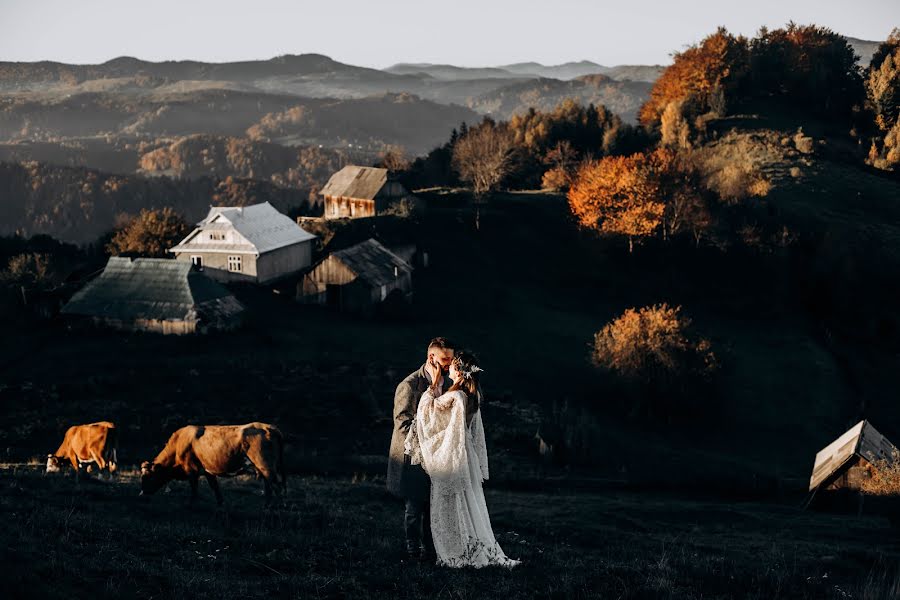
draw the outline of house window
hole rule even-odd
[[[210,232],[209,235],[209,239],[212,241],[224,241],[225,239],[225,233],[223,232]]]
[[[241,272],[242,268],[241,260],[241,256],[228,256],[227,263],[229,271],[236,272]]]
[[[202,260],[202,256],[197,255],[193,255],[190,257],[193,265],[199,269],[203,267]]]

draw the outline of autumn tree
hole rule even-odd
[[[879,132],[873,142],[868,162],[880,168],[890,169],[900,163],[900,29],[894,29],[886,42],[880,45],[874,54],[867,73],[866,82],[866,91],[869,105],[875,116],[875,123]]]
[[[569,207],[581,226],[598,231],[623,235],[628,238],[629,252],[633,252],[634,240],[653,235],[662,227],[666,207],[663,195],[663,181],[662,170],[670,167],[671,157],[666,151],[658,151],[649,155],[637,154],[627,157],[606,157],[600,160],[587,163],[579,169],[577,176],[568,193]]]
[[[665,407],[664,400],[684,399],[685,394],[702,393],[697,384],[708,381],[718,368],[718,363],[710,342],[694,334],[691,329],[691,320],[683,314],[680,306],[672,307],[665,303],[636,309],[631,308],[605,326],[594,335],[590,358],[595,366],[612,372],[637,389],[640,401],[635,409]]]
[[[142,209],[139,215],[129,221],[115,233],[106,250],[113,255],[129,255],[145,257],[166,257],[168,249],[174,246],[184,238],[191,229],[182,217],[169,207],[157,210]]]
[[[661,139],[659,145],[677,150],[687,150],[691,148],[691,131],[687,116],[686,103],[684,100],[676,100],[669,103],[666,107],[661,116],[660,129]]]
[[[577,166],[578,154],[572,145],[567,139],[559,142],[544,155],[543,162],[548,168],[544,173],[541,183],[541,188],[547,190],[560,191],[568,189],[574,177]]]
[[[802,26],[791,22],[786,27],[770,31],[764,28],[750,44],[752,90],[758,101],[765,103],[773,101],[820,117],[848,119],[855,108],[862,107],[865,93],[857,56],[846,38],[826,28],[813,25]]]
[[[643,125],[653,127],[658,126],[665,110],[671,103],[690,101],[699,113],[713,110],[724,113],[729,99],[738,95],[747,75],[749,64],[749,47],[746,38],[733,35],[721,27],[717,32],[707,37],[698,44],[674,55],[673,62],[655,82],[648,100],[640,109],[639,120]]]
[[[396,173],[408,170],[411,164],[405,149],[401,146],[389,145],[384,150],[381,157],[376,166],[387,169],[390,173]]]
[[[6,269],[0,273],[0,281],[17,285],[32,286],[43,286],[51,284],[55,273],[51,255],[44,253],[30,252],[16,255],[10,258]]]
[[[764,28],[750,41],[741,36],[735,37],[722,27],[697,45],[674,55],[674,61],[655,82],[647,102],[640,108],[639,119],[643,125],[654,128],[658,127],[667,108],[674,102],[687,102],[689,124],[693,117],[704,114],[725,115],[736,106],[765,109],[774,104],[808,112],[820,117],[848,119],[864,100],[862,78],[853,49],[844,37],[826,28],[789,23],[786,27],[769,31]]]
[[[454,145],[452,158],[454,167],[458,172],[462,180],[471,184],[476,198],[481,198],[499,188],[505,177],[510,173],[513,163],[514,140],[512,133],[506,124],[498,124],[486,118],[482,123],[469,129]]]

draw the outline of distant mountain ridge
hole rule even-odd
[[[153,62],[125,56],[112,59],[101,64],[81,65],[47,61],[29,63],[15,62],[0,62],[0,89],[6,88],[13,82],[20,86],[38,82],[80,83],[87,80],[142,76],[158,78],[171,81],[195,80],[249,81],[270,77],[308,75],[339,74],[375,77],[391,77],[383,71],[344,64],[319,54],[277,56],[271,59],[222,63],[209,63],[189,60]]]
[[[284,111],[297,101],[283,98],[356,100],[407,93],[439,105],[473,109],[482,114],[502,119],[531,107],[550,108],[563,99],[561,92],[573,87],[573,97],[586,101],[601,101],[628,120],[634,120],[635,108],[645,101],[649,86],[607,84],[607,93],[587,93],[579,77],[603,75],[615,80],[650,83],[662,72],[662,66],[630,66],[604,67],[588,60],[547,66],[532,61],[497,67],[476,68],[420,63],[401,64],[382,70],[345,64],[320,54],[282,55],[271,59],[216,63],[189,60],[155,62],[124,56],[96,65],[79,65],[48,61],[30,63],[0,62],[0,140],[49,140],[75,128],[83,131],[79,135],[114,134],[122,129],[114,120],[131,118],[122,113],[123,99],[132,98],[136,104],[155,104],[159,110],[183,112],[179,105],[162,106],[168,101],[194,103],[184,95],[200,98],[210,93],[256,95],[261,106],[280,102]],[[387,143],[401,144],[418,153],[423,136],[410,135],[411,121],[392,121],[399,134],[381,138]],[[192,133],[239,135],[235,128],[223,123],[212,128],[158,132],[164,135],[186,135]],[[91,115],[67,124],[47,115],[55,109],[91,111]],[[334,145],[358,138],[353,132],[330,129],[334,137],[329,140],[317,136],[315,142]],[[147,114],[145,120],[135,121],[124,134],[147,132],[146,119],[159,122],[159,116]],[[457,111],[457,115],[472,123],[480,118]],[[108,116],[97,112],[98,104],[108,105]],[[512,85],[514,90],[531,90],[531,94],[504,90]],[[104,122],[103,128],[90,128],[92,122]],[[197,115],[201,123],[211,117]],[[416,116],[417,127],[425,124]],[[26,114],[29,107],[37,113]]]
[[[634,81],[654,82],[665,67],[661,65],[634,65],[604,66],[590,61],[584,60],[548,66],[535,62],[525,62],[493,67],[463,67],[447,64],[415,63],[399,63],[386,68],[386,72],[401,75],[426,75],[435,79],[456,80],[467,80],[487,78],[549,78],[563,80],[570,80],[587,75],[600,74],[607,75],[614,79],[628,79]]]

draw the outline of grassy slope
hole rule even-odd
[[[601,495],[488,492],[495,532],[507,553],[526,561],[519,570],[454,571],[401,562],[400,506],[375,483],[294,477],[285,506],[264,511],[256,482],[225,481],[226,510],[216,510],[205,484],[196,507],[188,509],[186,483],[145,501],[138,497],[135,476],[125,473],[118,483],[86,482],[77,488],[70,477],[48,477],[21,467],[17,472],[0,471],[0,519],[18,526],[0,528],[0,571],[8,598],[79,596],[197,598],[247,597],[338,598],[759,598],[885,598],[900,590],[895,568],[900,555],[900,539],[885,535],[884,523],[875,518],[849,519],[797,512],[795,508],[775,504],[735,503],[622,493]]]

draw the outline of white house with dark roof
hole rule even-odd
[[[401,183],[389,179],[387,169],[349,165],[332,175],[321,191],[324,201],[324,219],[372,217],[382,213],[391,205],[404,199],[413,198]]]
[[[315,236],[301,228],[297,223],[266,202],[261,204],[243,207],[211,207],[207,217],[183,240],[169,251],[180,261],[189,261],[212,278],[222,281],[241,281],[265,284],[296,273],[310,266]]]

